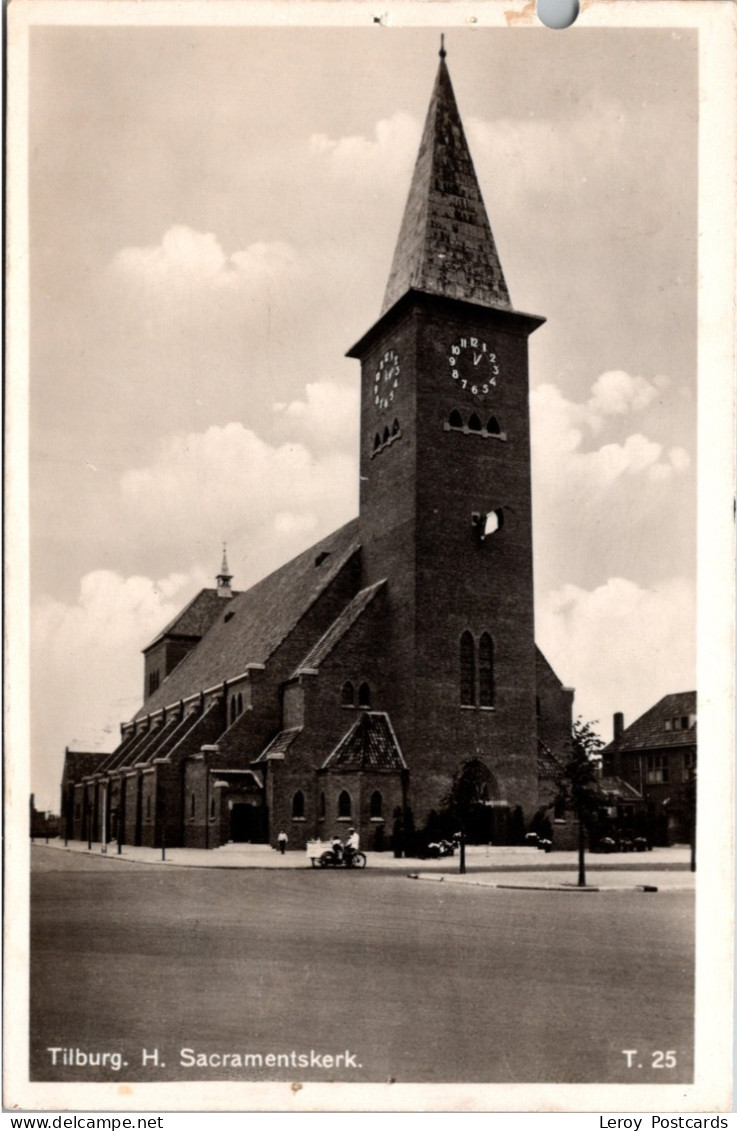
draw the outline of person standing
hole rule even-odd
[[[288,839],[286,832],[282,831],[278,834],[277,839],[278,847],[281,854],[284,856]]]

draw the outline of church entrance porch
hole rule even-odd
[[[211,770],[213,776],[211,814],[219,818],[219,843],[268,843],[268,813],[264,795],[263,784],[258,774],[252,771],[227,771]]]

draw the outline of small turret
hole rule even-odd
[[[217,591],[219,596],[223,598],[228,599],[232,597],[232,593],[231,584],[233,575],[229,571],[226,549],[226,544],[223,542],[223,554],[220,573],[217,576]]]

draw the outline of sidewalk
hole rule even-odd
[[[547,854],[530,847],[468,846],[466,850],[466,876],[459,875],[459,856],[435,860],[411,858],[396,858],[390,853],[367,852],[367,870],[384,874],[397,873],[415,878],[489,887],[523,887],[528,889],[577,891],[577,853],[564,851]],[[101,844],[93,843],[90,851],[86,842],[69,841],[67,846],[59,839],[47,842],[38,839],[33,846],[46,851],[59,851],[98,857],[112,864],[145,864],[166,867],[305,870],[312,866],[304,851],[288,851],[283,855],[267,845],[231,844],[214,849],[167,848],[164,854],[160,849],[123,844],[120,854],[116,842],[107,845],[107,852],[103,853]],[[654,887],[660,890],[694,890],[695,874],[690,872],[690,854],[687,846],[656,848],[646,854],[586,854],[587,890],[631,890],[635,888]]]

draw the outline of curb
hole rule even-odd
[[[477,880],[462,880],[456,876],[408,873],[407,879],[454,883],[466,887],[483,887],[499,890],[520,890],[554,892],[615,894],[632,892],[649,893],[657,893],[660,889],[653,885],[636,885],[632,887],[614,887],[602,888],[598,886],[586,885],[582,887],[575,884],[553,884],[493,883]],[[666,890],[693,890],[683,886]]]

